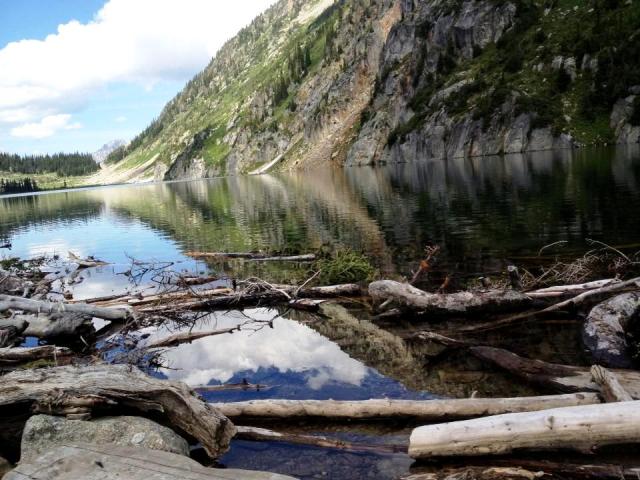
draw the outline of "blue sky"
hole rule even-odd
[[[25,154],[64,151],[95,151],[103,144],[115,139],[130,139],[142,130],[193,75],[205,67],[221,45],[254,17],[271,4],[273,0],[131,0],[0,0],[0,150]]]

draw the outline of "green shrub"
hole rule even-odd
[[[343,249],[335,252],[329,256],[321,258],[314,263],[313,271],[319,271],[317,282],[323,285],[328,285],[372,280],[376,274],[376,270],[367,257],[362,254],[349,249]]]

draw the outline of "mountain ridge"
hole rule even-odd
[[[640,20],[639,2],[592,0],[584,3],[570,0],[454,0],[450,1],[374,0],[280,0],[224,46],[209,64],[167,105],[160,116],[127,147],[115,151],[107,161],[123,175],[135,170],[137,179],[178,179],[263,171],[262,166],[274,162],[274,168],[287,169],[335,164],[350,165],[405,161],[421,158],[487,155],[606,143],[637,143],[640,138],[640,69],[633,63]]]

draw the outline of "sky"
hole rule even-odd
[[[118,139],[129,140],[146,127],[168,101],[179,92],[187,81],[206,66],[222,45],[275,0],[0,0],[0,151],[23,154],[38,154],[65,151],[93,152],[106,143]]]

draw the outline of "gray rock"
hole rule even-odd
[[[102,446],[84,442],[80,444],[71,444],[52,449],[36,459],[21,463],[12,471],[5,475],[4,480],[23,480],[27,478],[34,480],[182,480],[209,480],[213,479],[244,480],[296,480],[291,477],[267,472],[230,469],[214,469],[204,467],[192,459],[177,454],[138,447],[125,447],[112,445]]]
[[[145,418],[125,416],[119,417],[107,417],[89,421],[71,420],[65,418],[45,415],[37,415],[31,417],[26,423],[22,438],[21,449],[21,461],[31,460],[61,444],[85,442],[96,444],[107,444],[136,446],[171,452],[189,456],[189,445],[185,440],[170,429]]]
[[[619,295],[597,305],[590,312],[583,326],[582,336],[584,345],[590,352],[594,360],[603,366],[615,368],[629,368],[633,366],[632,360],[629,355],[626,337],[626,332],[630,322],[640,314],[640,293],[632,292]]]

